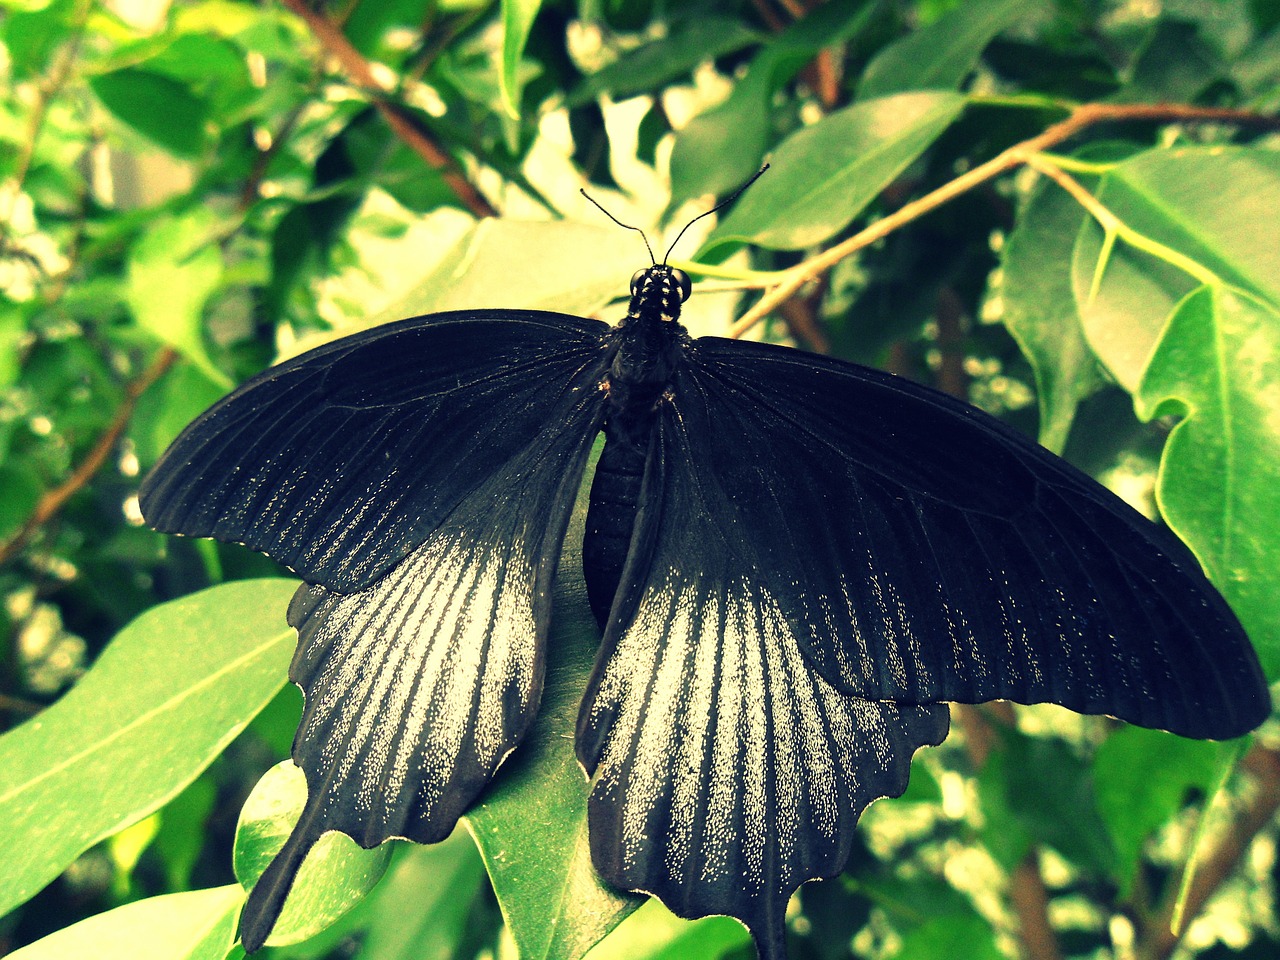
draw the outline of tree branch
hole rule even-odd
[[[807,283],[853,253],[877,241],[984,182],[1027,162],[1029,157],[1058,145],[1091,126],[1106,122],[1154,121],[1200,123],[1213,122],[1280,130],[1280,118],[1236,109],[1199,107],[1177,104],[1114,104],[1092,103],[1076,107],[1069,116],[1035,136],[1008,148],[990,160],[957,177],[930,193],[907,204],[841,243],[792,268],[778,285],[769,290],[731,329],[729,336],[738,338]]]
[[[389,99],[386,87],[378,81],[370,63],[348,40],[336,25],[323,15],[309,8],[303,0],[283,0],[284,5],[304,21],[323,48],[337,60],[345,74],[366,93],[396,135],[432,168],[440,172],[443,179],[470,211],[478,217],[495,217],[497,212],[488,201],[464,175],[450,154],[431,139],[409,112]]]
[[[101,468],[127,426],[140,396],[174,364],[177,355],[170,347],[161,349],[149,367],[126,387],[124,399],[107,429],[101,434],[89,453],[66,480],[43,494],[32,514],[16,534],[0,547],[0,566],[8,562],[26,545],[34,534],[57,514],[71,497],[86,485]]]

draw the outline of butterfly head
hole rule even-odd
[[[633,318],[648,317],[674,322],[679,318],[682,303],[689,297],[692,287],[689,275],[680,269],[671,267],[663,263],[639,270],[633,275],[630,286],[631,298],[628,315]]]

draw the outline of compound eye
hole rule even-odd
[[[672,268],[671,275],[677,286],[681,302],[687,300],[691,294],[692,290],[692,285],[691,280],[688,274],[681,270]]]
[[[648,272],[648,268],[637,270],[633,275],[630,282],[630,288],[632,296],[638,296],[642,287],[645,278]]]

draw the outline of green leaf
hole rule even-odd
[[[865,68],[858,87],[858,99],[866,100],[906,91],[927,89],[942,90],[956,89],[974,68],[987,44],[1006,28],[1040,6],[1021,0],[969,0],[957,6],[929,25],[903,37],[881,50]]]
[[[695,921],[685,920],[675,915],[656,899],[650,899],[624,921],[608,936],[586,954],[586,960],[684,960],[691,957],[704,958],[720,957],[732,950],[742,950],[751,944],[750,935],[742,924],[728,917],[708,917]]]
[[[1101,179],[1097,198],[1130,227],[1192,259],[1234,286],[1241,287],[1276,304],[1280,303],[1280,243],[1261,241],[1275,234],[1273,211],[1280,208],[1280,154],[1266,150],[1226,147],[1194,147],[1145,151],[1119,164]],[[1087,338],[1097,357],[1124,388],[1134,393],[1166,321],[1176,305],[1199,284],[1184,271],[1120,241],[1108,260],[1096,298],[1089,295],[1102,246],[1102,231],[1091,219],[1082,226],[1073,257],[1073,287]]]
[[[362,849],[347,835],[332,831],[323,835],[311,850],[298,873],[282,911],[267,942],[270,946],[301,942],[330,926],[357,903],[375,886],[385,870],[393,846],[387,842],[372,850]],[[305,774],[288,759],[276,765],[261,778],[242,807],[232,855],[236,874],[244,888],[250,889],[286,841],[308,798]]]
[[[228,583],[151,609],[129,625],[108,645],[90,671],[58,703],[0,738],[0,820],[6,827],[6,842],[0,849],[0,915],[28,899],[92,845],[156,810],[186,787],[224,749],[282,685],[296,634],[284,624],[283,611],[297,584],[283,579]]]
[[[1002,250],[1003,278],[999,293],[1003,306],[1002,321],[1035,371],[1040,417],[1040,443],[1060,454],[1065,445],[1078,404],[1103,384],[1100,372],[1085,337],[1071,284],[1071,265],[1075,240],[1085,214],[1074,200],[1054,184],[1038,188],[1025,205]]]
[[[758,170],[772,134],[770,98],[824,47],[841,42],[860,32],[875,15],[876,4],[821,4],[762,48],[724,102],[695,117],[677,133],[670,162],[672,193],[668,214],[685,201],[709,194],[719,196],[741,185]]]
[[[900,947],[893,954],[895,960],[935,960],[939,958],[962,957],[966,960],[1003,960],[1006,954],[997,947],[994,932],[989,922],[974,910],[970,909],[962,913],[932,918],[904,934]]]
[[[205,347],[203,335],[203,313],[206,303],[221,284],[223,269],[221,255],[212,241],[217,222],[213,214],[202,207],[195,207],[181,215],[160,220],[137,239],[130,250],[125,298],[139,325],[184,355],[214,383],[228,390],[233,384],[212,362]]]
[[[405,844],[393,867],[372,898],[368,929],[359,960],[452,960],[464,935],[473,907],[473,899],[484,879],[484,865],[467,830],[455,830],[446,841],[428,846]]]
[[[184,84],[161,74],[137,68],[127,68],[91,78],[89,84],[108,111],[159,146],[181,157],[197,157],[204,151],[208,142],[206,127],[209,111],[208,104]]]
[[[1216,779],[1220,751],[1218,746],[1209,742],[1188,740],[1168,733],[1126,725],[1115,731],[1099,748],[1094,758],[1093,771],[1098,809],[1110,835],[1117,853],[1116,877],[1126,894],[1131,887],[1146,838],[1182,809],[1189,789],[1208,791]]]
[[[538,719],[525,743],[504,763],[492,787],[464,818],[479,846],[509,928],[524,960],[576,960],[642,902],[640,898],[611,890],[599,880],[590,859],[586,803],[588,784],[575,756],[574,739],[578,710],[599,641],[599,630],[587,604],[581,572],[581,542],[585,513],[585,494],[590,484],[584,484],[558,572],[545,684]]]
[[[9,960],[71,960],[76,957],[108,960],[224,960],[235,939],[235,928],[244,893],[237,884],[144,899],[89,918],[52,934],[26,947],[9,954]]]
[[[541,6],[541,0],[501,0],[503,26],[502,67],[500,74],[500,88],[503,108],[512,119],[520,117],[521,89],[521,60],[533,22]]]
[[[1184,300],[1175,311],[1142,378],[1136,400],[1139,415],[1145,419],[1172,414],[1184,416],[1164,445],[1156,498],[1166,522],[1194,550],[1215,585],[1232,606],[1255,645],[1269,679],[1280,678],[1280,485],[1276,481],[1276,464],[1280,462],[1280,315],[1274,305],[1243,291],[1217,286],[1198,289]]]
[[[845,227],[949,126],[964,107],[965,98],[951,92],[904,93],[847,107],[792,135],[775,150],[770,171],[746,193],[708,238],[703,253],[729,242],[748,242],[776,249],[799,249],[826,241]]]
[[[373,318],[370,324],[428,312],[485,307],[543,309],[586,315],[601,308],[611,297],[625,294],[630,274],[649,259],[636,235],[612,226],[596,226],[565,221],[537,223],[488,218],[474,225],[445,252],[441,260],[405,295]]]
[[[603,93],[621,99],[656,89],[689,73],[700,64],[758,43],[763,39],[760,33],[747,27],[737,18],[710,15],[689,17],[674,24],[670,33],[626,53],[615,62],[589,76],[570,97],[569,106],[576,106],[593,100]]]

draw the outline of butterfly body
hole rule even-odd
[[[588,812],[593,863],[611,884],[654,893],[684,917],[726,913],[745,922],[766,959],[785,956],[785,902],[799,884],[843,869],[859,814],[872,800],[904,791],[913,751],[946,737],[949,701],[1049,702],[1197,737],[1239,737],[1269,714],[1268,691],[1247,636],[1187,549],[1089,478],[999,422],[954,399],[876,370],[769,345],[688,336],[678,321],[689,278],[660,263],[634,277],[628,315],[617,325],[541,311],[480,310],[423,316],[363,332],[288,361],[245,384],[190,424],[141,486],[142,514],[158,529],[245,543],[290,565],[305,580],[287,614],[300,639],[290,674],[306,696],[293,756],[308,778],[309,802],[292,836],[253,889],[241,921],[246,950],[264,943],[307,851],[325,830],[341,830],[368,847],[394,836],[429,842],[445,837],[533,722],[541,691],[552,582],[572,508],[596,435],[607,437],[590,494],[583,571],[604,639],[578,716],[577,756],[593,779]]]

